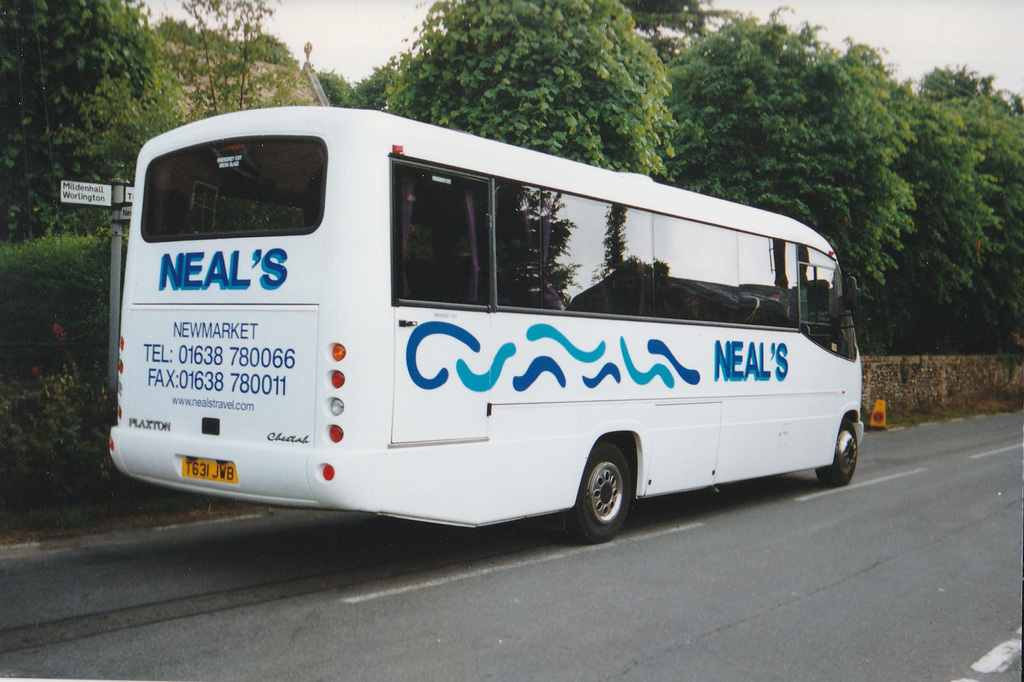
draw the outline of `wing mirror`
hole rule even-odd
[[[856,277],[851,276],[846,278],[844,284],[843,301],[843,305],[845,309],[851,312],[855,312],[859,310],[861,306],[862,296],[862,292],[858,285]]]

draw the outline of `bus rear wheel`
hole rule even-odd
[[[574,537],[581,541],[594,544],[608,541],[618,533],[625,521],[632,495],[632,484],[629,467],[620,449],[611,443],[599,442],[591,451],[578,491],[575,506],[569,513],[570,529]]]
[[[833,461],[831,465],[817,469],[815,473],[820,483],[828,487],[839,487],[847,485],[853,477],[857,462],[858,454],[858,444],[852,423],[848,420],[844,420],[838,433]]]

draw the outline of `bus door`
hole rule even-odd
[[[392,235],[395,342],[395,394],[393,402],[392,442],[397,443],[486,439],[488,399],[491,386],[491,354],[489,303],[490,281],[488,183],[483,180],[438,168],[395,160],[392,175],[393,206]]]
[[[395,390],[392,439],[393,443],[479,439],[487,437],[487,414],[489,395],[489,315],[482,312],[445,312],[410,308],[396,308]]]

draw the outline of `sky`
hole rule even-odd
[[[781,4],[792,9],[781,14],[785,22],[796,27],[806,22],[823,28],[818,36],[841,50],[847,39],[879,49],[899,80],[918,79],[936,67],[967,67],[983,76],[995,76],[995,87],[1024,95],[1024,0],[713,0],[712,7],[752,14],[764,21]],[[282,0],[269,23],[269,31],[284,42],[301,64],[305,59],[303,48],[307,41],[313,44],[310,60],[317,71],[333,71],[354,83],[370,74],[373,68],[410,47],[432,0]],[[180,0],[146,0],[156,19],[167,14],[183,19]]]

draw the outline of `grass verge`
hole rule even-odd
[[[911,426],[923,423],[978,416],[1020,412],[1024,408],[1024,404],[1018,401],[992,399],[979,402],[966,407],[940,407],[926,410],[921,409],[902,414],[896,413],[887,414],[887,426],[891,428],[897,426]]]
[[[0,545],[70,537],[119,529],[198,520],[251,513],[267,509],[267,507],[207,497],[177,493],[158,493],[152,497],[141,500],[124,500],[79,507],[67,507],[16,512],[0,511]]]

